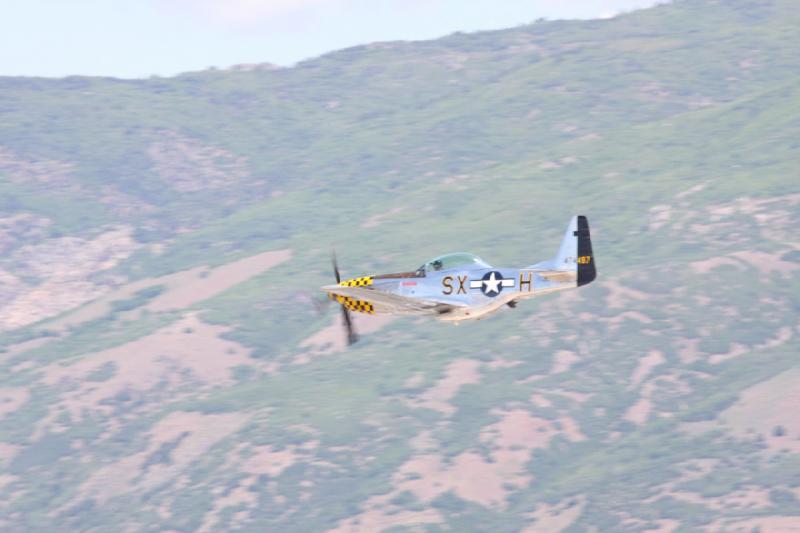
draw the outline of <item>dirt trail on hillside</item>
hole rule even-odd
[[[133,297],[137,292],[149,287],[164,285],[166,289],[144,307],[152,311],[167,311],[186,308],[217,295],[224,291],[288,260],[293,253],[289,249],[265,252],[241,259],[212,269],[202,266],[156,278],[149,278],[126,285],[78,310],[70,315],[50,324],[51,328],[62,329],[104,316],[111,310],[111,303]]]

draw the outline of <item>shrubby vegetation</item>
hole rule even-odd
[[[57,235],[86,235],[106,226],[129,225],[140,248],[111,273],[136,281],[204,265],[217,266],[264,250],[291,249],[292,259],[188,310],[163,313],[145,307],[168,288],[155,284],[112,304],[108,314],[58,331],[48,322],[2,334],[2,390],[26,387],[31,396],[0,419],[0,442],[16,446],[6,468],[15,478],[0,488],[0,526],[20,530],[196,530],[219,499],[235,494],[243,500],[220,510],[214,530],[322,531],[365,511],[369,498],[386,497],[384,512],[435,510],[444,520],[429,531],[519,531],[540,504],[582,506],[570,530],[620,530],[671,518],[692,530],[718,519],[797,514],[793,493],[800,484],[798,454],[771,449],[768,439],[797,439],[785,420],[761,433],[721,425],[721,414],[740,403],[742,391],[796,367],[797,333],[778,343],[781,330],[795,331],[800,292],[796,273],[768,272],[741,252],[759,252],[796,265],[788,231],[799,223],[796,205],[785,197],[797,184],[798,13],[790,0],[681,1],[607,20],[542,22],[496,32],[454,35],[436,41],[356,47],[281,70],[212,71],[133,81],[77,77],[60,80],[0,78],[0,146],[11,153],[24,173],[0,165],[0,205],[4,217],[25,212],[47,217]],[[568,217],[577,211],[590,216],[600,278],[568,299],[545,297],[459,329],[409,318],[388,324],[349,351],[318,354],[300,344],[331,322],[334,307],[316,313],[317,286],[330,282],[329,247],[335,244],[344,275],[407,270],[444,251],[471,250],[497,265],[529,264],[553,254]],[[190,313],[229,330],[222,336],[251,351],[250,361],[230,368],[230,384],[194,390],[190,375],[143,390],[125,386],[91,410],[60,410],[64,398],[85,384],[71,380],[43,384],[42,373],[157,331]],[[505,505],[480,505],[450,486],[429,500],[397,484],[400,468],[420,453],[434,454],[447,466],[467,452],[498,466],[498,438],[489,431],[510,410],[522,410],[560,430],[513,474],[531,477],[519,486],[509,482]],[[147,474],[176,466],[190,436],[176,435],[150,448],[153,426],[173,412],[246,418],[241,426],[160,483],[143,484]],[[130,488],[103,500],[81,490],[98,469],[147,452]],[[737,489],[767,493],[769,506],[760,510],[694,503],[674,495],[678,489],[717,503]],[[442,400],[453,411],[438,409],[429,397],[458,360],[476,361],[475,375]],[[239,465],[257,450],[290,454],[293,463],[269,473],[246,474]],[[120,379],[117,366],[106,363],[85,374],[91,387]],[[643,358],[653,351],[662,361],[633,381]],[[423,432],[434,443],[423,453],[412,444]],[[41,337],[47,342],[9,355],[20,343]],[[51,182],[35,180],[40,165],[50,165]],[[580,433],[565,437],[567,418]],[[558,352],[569,354],[557,373]],[[154,152],[167,154],[159,167]]]

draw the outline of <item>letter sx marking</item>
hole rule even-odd
[[[444,295],[451,295],[454,291],[458,294],[466,294],[465,284],[468,280],[468,276],[464,275],[465,276],[446,276],[442,279],[443,291],[442,291]],[[458,285],[457,290],[452,283],[457,280]]]

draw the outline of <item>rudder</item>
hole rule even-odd
[[[592,249],[589,227],[587,217],[579,215],[577,218],[577,228],[574,233],[577,238],[577,255],[576,259],[577,267],[577,285],[582,286],[591,283],[596,277],[596,267]]]

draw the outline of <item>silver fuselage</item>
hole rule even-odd
[[[575,278],[568,272],[561,276],[529,269],[498,268],[488,266],[484,268],[457,269],[426,272],[425,277],[394,279],[375,279],[372,286],[376,290],[397,294],[401,296],[441,302],[458,306],[450,312],[440,315],[439,319],[446,321],[458,321],[482,318],[506,305],[510,302],[576,287]],[[483,281],[483,277],[494,272],[500,274],[493,280],[488,280],[489,286]],[[495,285],[496,279],[501,282]]]

